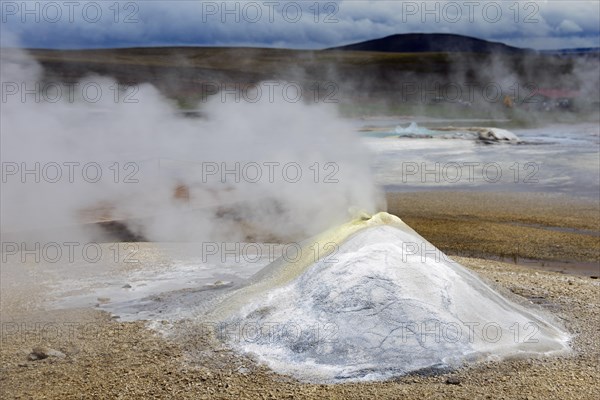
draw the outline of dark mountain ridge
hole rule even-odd
[[[502,43],[489,41],[472,37],[454,34],[426,33],[412,33],[410,34],[397,34],[381,38],[327,49],[330,50],[361,51],[406,53],[420,53],[429,52],[438,53],[442,52],[491,53],[527,53],[534,52],[534,50],[514,47]]]

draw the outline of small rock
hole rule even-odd
[[[455,377],[448,377],[446,381],[446,384],[451,385],[460,385],[461,382],[460,382],[459,378]]]
[[[591,279],[598,279],[598,276],[590,276]]]
[[[66,356],[65,354],[60,351],[52,349],[51,349],[47,351],[47,355],[51,357],[61,358],[65,358]]]
[[[40,349],[35,349],[30,353],[28,354],[27,359],[27,360],[31,361],[35,361],[39,360],[46,359],[48,356],[44,350]]]
[[[100,304],[104,304],[110,302],[110,298],[106,297],[98,297],[97,300]]]
[[[129,284],[126,284],[121,287],[127,289],[132,288],[133,287]]]
[[[30,361],[34,361],[41,360],[45,359],[49,357],[61,358],[65,358],[66,356],[65,354],[57,350],[40,347],[35,347],[32,351],[26,358]]]

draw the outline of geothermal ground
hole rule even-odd
[[[514,250],[508,243],[538,243],[525,258],[560,261],[565,274],[544,270],[540,261],[531,265],[536,268],[480,258],[453,257],[457,261],[498,287],[525,298],[557,316],[574,336],[572,346],[574,353],[568,356],[482,363],[443,374],[429,376],[411,375],[384,382],[325,385],[305,384],[274,373],[250,360],[208,341],[204,334],[191,332],[182,336],[161,337],[142,322],[119,322],[103,311],[80,309],[46,311],[49,292],[42,282],[26,289],[11,287],[5,274],[2,280],[2,334],[0,387],[5,398],[138,398],[164,397],[185,398],[419,398],[457,398],[588,399],[597,398],[599,373],[597,363],[600,352],[600,332],[597,327],[600,310],[598,271],[597,265],[598,247],[597,204],[565,197],[544,199],[538,196],[474,194],[444,195],[441,202],[439,193],[390,195],[390,211],[398,214],[426,238],[446,251],[464,252],[480,247],[452,247],[476,238],[490,244],[486,249],[486,257],[502,257]],[[39,335],[43,326],[62,326],[62,334],[53,335],[50,329]],[[49,357],[34,361],[31,353]],[[65,335],[64,327],[72,327],[72,331]],[[560,225],[564,231],[548,229]],[[432,215],[423,220],[419,213]],[[523,221],[521,225],[506,221]],[[446,240],[447,248],[441,242],[441,238]],[[550,242],[561,246],[551,248]]]

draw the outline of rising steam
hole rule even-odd
[[[217,98],[204,105],[204,119],[183,117],[173,102],[165,98],[152,85],[142,85],[129,93],[108,77],[90,76],[70,86],[61,84],[49,85],[42,68],[24,52],[13,48],[2,50],[1,64],[3,92],[2,117],[2,233],[28,235],[58,229],[68,237],[82,238],[81,224],[106,219],[124,220],[130,230],[150,240],[243,240],[256,227],[266,237],[305,237],[347,219],[349,207],[354,206],[373,212],[381,207],[381,197],[371,177],[368,157],[349,124],[337,117],[335,109],[322,104],[314,105],[288,101],[280,95],[264,93],[255,103]],[[48,92],[35,95],[36,83]]]

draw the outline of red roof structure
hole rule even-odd
[[[552,99],[569,99],[578,97],[580,95],[580,91],[576,90],[560,89],[538,88],[532,95],[540,95]]]

